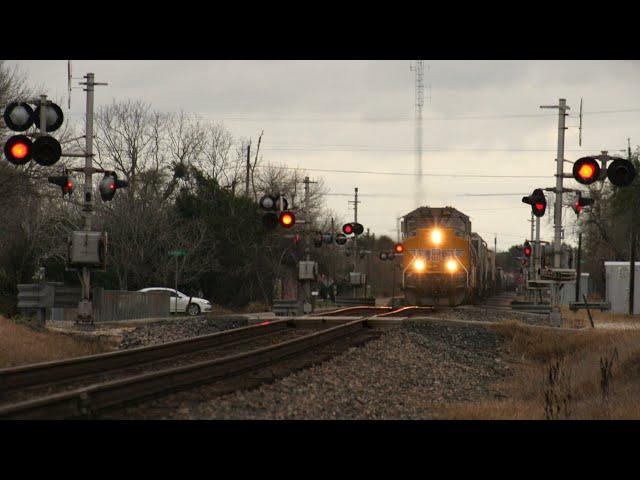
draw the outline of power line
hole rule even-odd
[[[263,122],[267,121],[286,122],[325,122],[329,123],[336,122],[359,122],[364,123],[368,122],[381,123],[412,122],[415,118],[407,116],[362,116],[326,117],[309,115],[305,116],[259,116],[252,112],[244,114],[240,113],[206,112],[193,112],[200,117],[236,122]],[[535,114],[500,114],[460,115],[429,117],[422,117],[422,121],[443,121],[509,119],[528,118],[548,119],[557,115],[540,113]],[[596,115],[640,112],[640,108],[632,108],[628,109],[606,110],[583,112],[583,116]],[[83,116],[82,112],[69,112],[69,116]],[[569,117],[577,117],[570,114]]]
[[[353,170],[324,169],[280,166],[268,165],[258,165],[257,168],[271,168],[289,170],[297,170],[334,173],[363,174],[399,176],[416,176],[416,173],[403,172],[375,171]],[[436,177],[474,178],[527,178],[531,179],[536,178],[543,178],[548,179],[554,176],[550,175],[494,175],[478,174],[434,173],[422,173],[421,176]]]

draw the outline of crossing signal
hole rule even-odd
[[[523,249],[523,252],[526,257],[530,257],[532,253],[532,248],[529,242],[527,241],[525,241]]]
[[[9,138],[5,144],[4,151],[6,158],[15,165],[23,165],[32,159],[42,166],[51,166],[59,160],[62,154],[61,144],[56,139],[47,135],[43,132],[33,143],[26,135],[16,135]],[[34,111],[28,103],[22,102],[12,102],[4,109],[3,119],[8,128],[14,131],[21,132],[28,130],[32,126],[41,128],[40,119],[41,106],[39,104]],[[60,128],[64,120],[63,112],[58,105],[50,102],[44,107],[44,132],[51,132]]]
[[[52,166],[60,159],[62,152],[60,143],[55,138],[48,136],[44,136],[36,139],[33,145],[33,158],[40,166]]]
[[[343,224],[342,230],[345,235],[349,235],[353,234],[357,236],[357,235],[361,235],[364,231],[364,228],[362,224],[356,222],[352,222],[344,225]]]
[[[260,199],[259,204],[262,209],[268,211],[275,210],[276,201],[275,197],[269,195],[265,195]]]
[[[333,235],[332,233],[326,232],[327,233],[323,233],[322,236],[324,243],[329,244],[331,244],[333,241]]]
[[[379,259],[383,261],[389,260],[389,261],[394,259],[396,254],[394,251],[389,252],[385,251],[379,253]]]
[[[591,206],[594,202],[594,200],[590,198],[579,196],[576,200],[572,206],[572,208],[576,214],[577,215],[578,215],[583,211],[584,207]]]
[[[296,220],[294,215],[293,212],[287,211],[280,213],[279,220],[279,222],[282,227],[287,228],[292,228],[295,224]]]
[[[394,253],[397,254],[403,254],[404,252],[404,245],[400,243],[396,243],[394,247]]]
[[[340,245],[344,245],[347,241],[348,240],[345,234],[341,233],[337,233],[335,238],[336,244]]]
[[[522,198],[522,202],[531,205],[532,212],[535,216],[540,217],[544,216],[546,209],[547,204],[545,195],[541,189],[535,189],[532,194],[532,195]]]
[[[34,124],[34,111],[28,103],[20,102],[13,102],[8,104],[3,114],[3,120],[9,129],[20,132],[28,130]]]
[[[74,183],[67,174],[60,176],[48,176],[48,182],[59,186],[62,190],[62,194],[63,198],[67,193],[70,196],[73,192],[74,187]]]
[[[632,162],[628,160],[616,157],[607,169],[607,177],[613,185],[622,187],[630,185],[635,177],[636,171]]]
[[[264,227],[269,230],[276,228],[279,222],[279,219],[277,214],[270,212],[265,214],[264,215],[262,219]]]
[[[4,153],[7,160],[15,165],[23,165],[27,163],[31,160],[33,151],[33,143],[30,138],[24,135],[15,135],[8,139],[4,146]]]
[[[64,119],[63,110],[56,104],[49,101],[45,108],[45,131],[48,132],[56,131],[62,126]],[[33,113],[33,122],[36,127],[40,129],[41,125],[40,123],[41,105],[38,105]]]
[[[579,183],[586,185],[592,184],[600,178],[600,173],[601,169],[596,159],[592,157],[583,157],[576,161],[573,166],[573,178]]]
[[[122,188],[128,187],[128,182],[124,180],[118,180],[116,172],[107,172],[101,181],[99,185],[99,189],[102,201],[106,202],[112,200],[115,194],[117,189]]]

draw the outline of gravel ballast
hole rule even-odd
[[[158,402],[168,402],[164,418],[181,419],[425,419],[433,417],[434,407],[450,402],[467,402],[498,395],[497,390],[492,385],[509,374],[509,369],[500,359],[501,335],[478,325],[430,322],[425,324],[409,323],[388,330],[385,334],[361,347],[353,348],[325,362],[291,374],[274,382],[255,389],[214,397],[207,396],[207,386],[199,387],[198,401],[184,400],[177,402],[169,397]]]
[[[129,330],[123,333],[118,349],[125,349],[145,346],[168,342],[196,336],[212,334],[225,330],[247,326],[248,322],[247,319],[230,317],[231,318],[214,318],[197,317],[193,318],[177,319],[169,321],[161,321],[148,323]]]

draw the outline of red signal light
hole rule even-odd
[[[30,138],[25,135],[16,135],[9,138],[6,142],[3,149],[5,156],[9,162],[15,165],[24,165],[32,159],[33,153],[33,143]]]
[[[349,235],[353,233],[354,232],[353,225],[351,224],[345,224],[342,229],[344,234]]]
[[[26,144],[22,142],[17,142],[19,143],[14,144],[10,149],[11,154],[17,159],[21,159],[25,158],[28,154],[28,148]]]
[[[600,167],[595,159],[591,157],[583,157],[575,162],[573,168],[573,176],[576,181],[582,184],[588,185],[597,181],[600,175]]]
[[[581,213],[584,207],[581,205],[579,200],[577,200],[574,204],[574,209],[578,214]]]
[[[394,246],[394,252],[397,254],[402,254],[404,251],[404,245],[400,243],[399,243]]]
[[[545,209],[545,205],[542,203],[535,203],[534,208],[538,211],[544,211]]]
[[[593,165],[589,164],[584,164],[579,168],[578,173],[578,175],[583,179],[591,179],[595,173],[595,169]]]
[[[280,215],[279,220],[280,224],[285,228],[290,228],[294,226],[295,224],[295,217],[293,213],[291,212],[284,212]]]

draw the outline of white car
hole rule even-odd
[[[212,305],[208,300],[196,297],[191,297],[181,292],[171,288],[155,287],[140,289],[139,292],[167,291],[170,296],[170,313],[185,312],[192,316],[196,316],[201,313],[210,312],[212,309]]]

